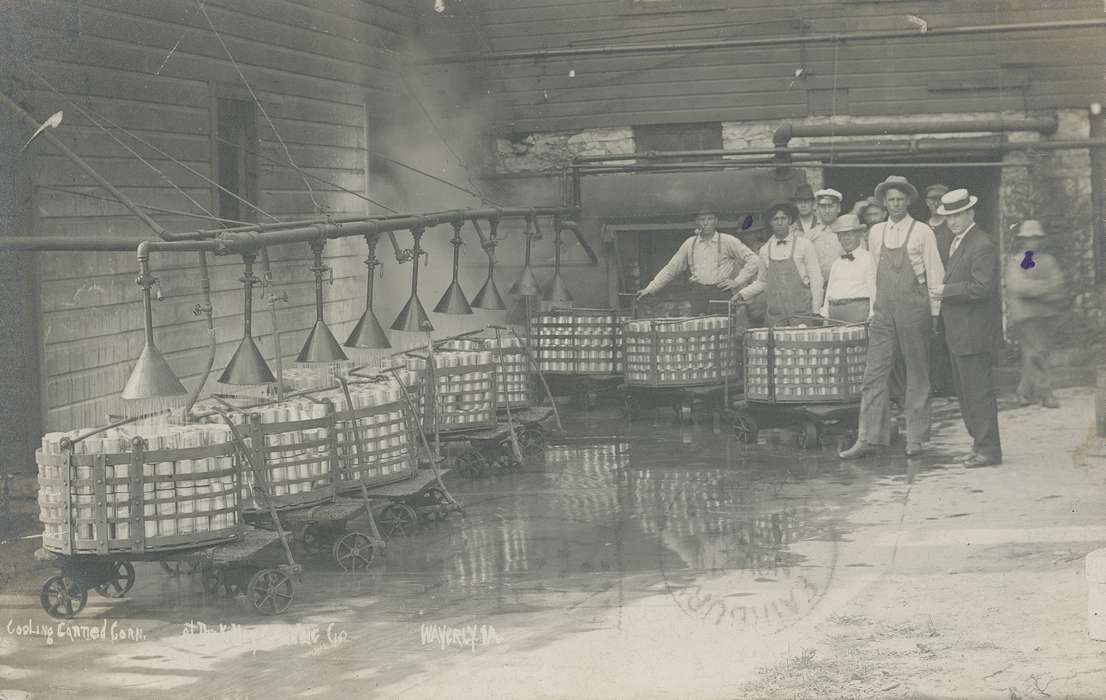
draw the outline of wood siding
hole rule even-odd
[[[818,92],[838,89],[837,114],[902,115],[950,112],[1030,111],[1083,106],[1104,96],[1103,75],[1106,64],[1106,32],[1100,29],[951,38],[940,37],[827,45],[791,46],[510,61],[485,65],[481,69],[497,102],[496,123],[503,131],[526,132],[701,121],[749,121],[794,118],[831,113],[834,104]],[[481,0],[450,4],[448,14],[425,22],[426,43],[444,53],[530,50],[608,45],[913,29],[907,15],[924,17],[931,28],[1104,18],[1099,0],[972,0],[871,2],[856,0],[723,0],[719,2],[650,2],[637,11],[629,0]],[[804,66],[805,78],[795,80],[794,71]]]
[[[64,122],[55,134],[134,200],[151,206],[197,213],[188,200],[85,117],[68,100],[120,124],[206,175],[213,173],[212,103],[218,89],[244,92],[240,78],[194,3],[165,0],[39,0],[29,5],[35,49],[33,67],[64,94],[59,96],[25,73],[20,77],[32,90],[30,105],[41,118],[64,109]],[[367,202],[338,188],[367,192],[367,120],[400,89],[395,78],[394,54],[412,28],[409,0],[237,0],[204,4],[297,163],[310,173],[333,183],[310,182],[316,198],[326,211],[337,215],[367,212]],[[140,291],[134,281],[137,265],[133,254],[49,254],[39,254],[44,371],[48,429],[63,429],[102,424],[106,413],[121,411],[117,396],[143,344]],[[130,236],[137,240],[153,235],[116,203],[102,199],[109,196],[42,139],[34,145],[35,235]],[[155,303],[156,341],[177,374],[190,389],[198,381],[207,355],[205,322],[191,311],[200,298],[195,254],[155,255],[152,264],[166,301]],[[261,114],[257,116],[260,207],[278,217],[303,218],[314,213],[302,176],[286,167],[284,150]],[[314,319],[313,278],[305,246],[274,251],[273,274],[289,301],[279,307],[283,355],[293,359]],[[326,291],[328,319],[333,327],[347,329],[363,310],[364,247],[354,240],[327,246],[327,262],[334,267],[335,281]],[[222,368],[240,338],[242,302],[239,259],[210,259],[219,350],[215,367]],[[134,148],[205,207],[213,210],[217,201],[209,184],[133,141]],[[268,309],[255,289],[255,332],[266,356],[272,357]],[[155,213],[162,226],[177,231],[211,227],[202,220]]]

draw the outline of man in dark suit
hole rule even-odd
[[[1001,320],[996,311],[995,300],[998,296],[997,251],[989,236],[975,225],[975,206],[979,199],[963,188],[943,194],[937,213],[942,216],[953,235],[943,284],[932,294],[941,300],[941,315],[945,325],[945,336],[958,386],[962,417],[973,442],[972,452],[959,460],[969,467],[995,466],[1002,462],[1002,454],[997,415],[997,405],[992,378],[992,354],[996,332]]]

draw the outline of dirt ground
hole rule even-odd
[[[848,600],[832,606],[781,661],[760,667],[757,680],[743,687],[748,697],[851,697],[962,698],[1106,697],[1106,643],[1091,640],[1087,633],[1087,590],[1082,557],[1105,544],[1106,458],[1094,454],[1096,443],[1086,432],[1093,421],[1093,396],[1089,389],[1065,390],[1060,411],[1018,407],[1000,414],[1006,463],[1000,467],[969,470],[959,467],[919,466],[916,474],[891,478],[901,483],[892,493],[874,489],[869,502],[849,516],[856,527],[842,546],[842,566],[869,569],[871,576]],[[959,420],[948,420],[936,430],[935,445],[951,451],[968,447]],[[896,521],[899,526],[889,531],[885,523]]]

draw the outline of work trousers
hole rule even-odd
[[[933,396],[956,396],[956,389],[950,356],[944,337],[944,318],[938,317],[937,322],[938,326],[930,347],[930,372],[931,392]]]
[[[1055,319],[1047,317],[1025,319],[1011,328],[1011,335],[1019,341],[1022,357],[1022,371],[1017,393],[1020,399],[1027,402],[1043,401],[1054,398],[1051,376],[1051,351],[1052,339],[1057,327]]]
[[[973,452],[988,458],[1001,461],[1002,454],[997,416],[997,403],[993,385],[992,372],[992,356],[990,352],[965,355],[957,355],[950,352],[959,392],[959,403],[963,421],[969,434],[973,439]]]
[[[869,341],[863,387],[858,439],[874,445],[888,445],[890,441],[890,378],[897,358],[902,357],[905,365],[905,391],[904,410],[906,419],[908,444],[920,444],[928,439],[930,420],[928,360],[930,323],[928,315],[911,310],[902,313],[876,312],[869,326]]]

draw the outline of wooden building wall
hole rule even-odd
[[[648,124],[783,119],[819,115],[906,115],[930,113],[1020,111],[1083,106],[1104,94],[1102,77],[1106,63],[1106,31],[1090,29],[1075,31],[928,38],[815,45],[518,60],[482,66],[497,101],[496,124],[505,132],[534,132]],[[907,16],[923,18],[930,28],[1103,18],[1099,0],[777,0],[478,0],[447,2],[447,13],[426,23],[438,53],[532,50],[624,44],[916,29]]]
[[[82,115],[73,103],[116,122],[208,176],[213,172],[212,102],[218,94],[250,100],[239,76],[195,4],[169,0],[40,0],[24,3],[33,27],[33,68],[61,91],[57,95],[25,71],[16,71],[30,92],[29,106],[40,118],[62,109],[66,118],[54,133],[135,201],[158,207],[197,212],[187,199]],[[368,193],[368,139],[377,116],[400,91],[393,62],[412,26],[409,0],[236,0],[204,4],[296,162],[305,170],[355,192]],[[105,414],[122,409],[117,397],[143,344],[141,307],[134,254],[38,254],[44,392],[49,430],[102,424]],[[35,235],[130,236],[137,240],[153,235],[116,203],[81,195],[109,196],[42,139],[31,147],[35,204]],[[200,298],[195,254],[157,255],[153,262],[166,301],[155,303],[156,342],[187,388],[198,382],[207,355],[205,322],[191,311]],[[282,166],[287,156],[261,114],[257,114],[259,206],[276,217],[298,219],[312,215],[314,208],[300,174]],[[283,352],[290,362],[314,320],[312,277],[305,244],[274,251],[274,278],[290,300],[279,307]],[[364,244],[353,240],[327,246],[327,260],[335,269],[334,285],[326,290],[328,319],[341,340],[364,308]],[[215,372],[225,364],[241,336],[240,259],[212,259],[213,291],[219,349]],[[218,199],[213,188],[163,157],[131,142],[147,159],[205,207],[212,208]],[[367,201],[315,180],[310,184],[325,212],[338,215],[371,211]],[[255,333],[267,357],[273,357],[268,310],[255,289]],[[209,221],[154,213],[161,225],[176,231],[210,227]]]

